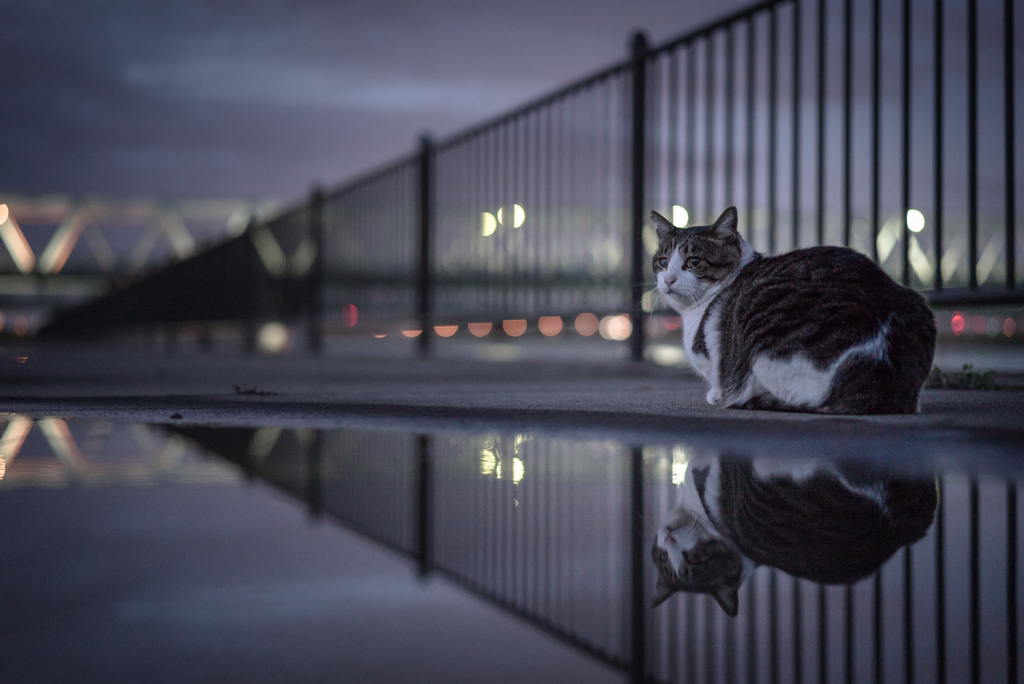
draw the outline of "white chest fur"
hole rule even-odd
[[[714,376],[711,349],[709,336],[712,332],[709,328],[712,320],[705,321],[704,328],[705,346],[707,346],[707,356],[703,353],[695,353],[693,349],[697,333],[708,309],[709,302],[706,302],[698,307],[682,312],[683,343],[689,360],[694,369],[707,381],[714,384]],[[713,333],[717,341],[717,329]]]

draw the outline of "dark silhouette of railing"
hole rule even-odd
[[[935,304],[1020,302],[1017,278],[1013,2],[985,8],[1002,17],[1002,36],[986,35],[987,72],[979,71],[977,0],[962,8],[911,0],[900,3],[765,1],[654,48],[639,33],[633,41],[631,58],[496,119],[436,143],[425,139],[420,153],[327,194],[321,249],[325,306],[313,315],[335,320],[342,304],[353,304],[382,330],[399,322],[422,331],[421,348],[428,349],[434,325],[593,312],[631,314],[633,358],[642,358],[646,320],[655,306],[642,296],[652,281],[648,265],[654,231],[645,220],[652,207],[682,223],[709,223],[730,203],[740,207],[742,233],[757,249],[769,253],[818,244],[844,244],[869,254],[898,281],[926,290]],[[1002,88],[993,88],[992,51],[1002,47]],[[984,126],[979,118],[979,77],[987,84]],[[961,140],[968,141],[961,164],[950,164]],[[966,52],[966,73],[946,63]],[[987,189],[979,191],[979,169]],[[957,20],[965,12],[966,32]]]
[[[414,336],[425,353],[439,332],[466,334],[466,323],[536,322],[540,316],[627,315],[631,357],[643,358],[646,332],[659,331],[649,258],[657,240],[646,213],[655,208],[679,224],[710,223],[728,204],[739,207],[741,232],[756,249],[769,253],[820,244],[844,244],[870,255],[895,279],[925,291],[933,304],[958,305],[1024,302],[1017,284],[1015,86],[1013,0],[985,2],[979,23],[978,0],[900,0],[767,0],[655,47],[640,33],[633,38],[629,58],[481,125],[436,142],[424,137],[419,152],[329,191],[315,190],[309,200],[247,231],[267,277],[256,282],[267,305],[254,317],[307,318],[312,348],[326,335],[350,330]],[[302,302],[281,293],[298,287],[307,293]]]
[[[676,505],[686,466],[695,453],[690,446],[631,447],[606,441],[580,442],[521,434],[394,434],[375,432],[221,428],[174,428],[252,474],[306,502],[312,515],[324,515],[415,561],[420,573],[438,573],[474,594],[631,676],[633,681],[688,682],[1016,681],[1018,664],[1017,523],[1020,513],[1015,479],[939,473],[939,507],[926,538],[899,551],[873,575],[853,585],[822,586],[767,567],[759,567],[741,589],[739,615],[730,619],[709,596],[679,594],[655,610],[648,607],[656,576],[649,557],[654,527]]]

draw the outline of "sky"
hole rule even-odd
[[[632,31],[643,28],[655,43],[748,4],[745,0],[529,0],[497,2],[463,0],[344,2],[324,0],[177,0],[173,2],[121,0],[0,0],[0,193],[65,193],[116,196],[227,197],[288,200],[306,194],[315,183],[329,186],[414,150],[421,133],[443,137],[624,58]]]

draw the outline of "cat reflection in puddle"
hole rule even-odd
[[[657,606],[678,591],[710,594],[728,615],[735,616],[739,609],[738,589],[760,564],[776,568],[796,577],[824,584],[851,584],[871,574],[899,549],[922,538],[932,523],[937,503],[937,490],[934,479],[895,478],[874,473],[863,467],[815,462],[783,462],[760,459],[750,460],[715,457],[692,461],[680,489],[680,502],[657,532],[651,553],[659,574],[652,606]]]

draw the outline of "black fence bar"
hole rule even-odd
[[[318,353],[322,350],[323,330],[324,251],[323,226],[324,194],[320,188],[316,188],[310,197],[309,230],[314,253],[307,284],[308,315],[307,342],[309,350],[314,353]]]
[[[755,91],[756,45],[757,47],[755,17],[751,14],[746,21],[747,40],[746,107],[746,133],[745,144],[747,149],[745,174],[746,200],[745,212],[746,216],[746,238],[752,245],[754,241],[755,194],[754,190],[755,174],[754,156],[755,126]]]
[[[644,557],[644,479],[643,448],[635,447],[630,450],[630,541],[631,614],[630,629],[631,680],[636,684],[640,684],[645,681],[647,674],[646,651],[646,615],[647,607],[645,601],[647,578],[645,574]]]
[[[873,0],[872,9],[872,94],[871,98],[872,116],[871,169],[871,255],[876,264],[880,262],[878,243],[880,227],[881,176],[880,172],[881,102],[881,0]]]
[[[434,155],[432,140],[423,136],[419,161],[418,216],[419,230],[418,253],[417,310],[421,332],[418,339],[418,348],[421,355],[426,355],[430,351],[432,336],[432,308],[433,264],[431,251],[434,213],[433,159]]]
[[[843,105],[844,109],[843,160],[843,245],[848,248],[851,244],[852,230],[852,183],[853,179],[852,158],[852,61],[853,39],[852,0],[844,0],[844,90]]]
[[[826,0],[819,0],[818,5],[817,77],[817,162],[816,193],[816,223],[815,244],[819,246],[823,245],[825,241],[825,197],[826,155],[825,141],[826,119],[826,71],[827,65],[826,54],[827,18],[827,7]]]
[[[792,197],[791,201],[792,227],[791,249],[796,251],[800,246],[801,204],[800,182],[801,128],[801,45],[803,38],[801,28],[801,15],[802,9],[800,3],[794,3],[793,8],[793,16],[792,27],[793,34],[792,47],[792,78],[792,117]]]
[[[882,576],[881,569],[874,573],[872,590],[873,596],[873,654],[874,682],[882,682],[884,673],[883,632],[883,597]]]
[[[935,175],[934,184],[934,247],[936,267],[934,271],[933,289],[940,292],[943,288],[943,278],[941,265],[943,253],[944,185],[944,151],[943,147],[944,137],[944,89],[944,4],[943,0],[935,0],[934,13],[935,32],[934,37],[934,59],[935,63],[934,84],[934,107],[935,111],[934,132]]]
[[[903,621],[904,643],[904,679],[907,684],[914,684],[915,680],[914,638],[913,603],[913,580],[912,547],[904,547],[903,554],[904,563],[903,568]]]
[[[946,644],[945,577],[945,518],[944,511],[945,507],[943,478],[940,476],[937,480],[938,504],[936,512],[934,533],[935,537],[935,634],[936,646],[935,650],[936,678],[937,684],[945,684],[947,680],[946,669]]]
[[[631,274],[631,298],[630,319],[632,327],[630,338],[630,350],[632,361],[643,361],[645,328],[645,316],[640,304],[644,289],[645,274],[643,230],[646,219],[645,169],[647,140],[646,123],[646,100],[647,96],[646,75],[648,45],[646,35],[638,31],[634,36],[631,44],[632,56],[632,153],[631,162],[632,174],[631,197],[631,238],[630,242]]]
[[[1006,579],[1007,607],[1007,684],[1015,684],[1018,680],[1018,628],[1017,613],[1018,609],[1017,600],[1017,555],[1018,551],[1017,536],[1017,486],[1016,481],[1011,481],[1007,484],[1006,496],[1007,538],[1006,542],[1007,554],[1007,575]]]
[[[1005,138],[1004,142],[1005,152],[1005,219],[1004,223],[1006,264],[1006,288],[1012,290],[1016,288],[1015,258],[1016,204],[1015,143],[1015,127],[1014,36],[1015,32],[1014,19],[1014,0],[1004,0],[1004,64]]]
[[[776,171],[778,167],[777,158],[777,117],[778,99],[777,94],[778,30],[776,5],[769,7],[768,52],[768,165],[767,173],[768,187],[768,226],[768,242],[767,253],[772,254],[776,253],[777,212]]]
[[[909,257],[911,236],[908,219],[910,207],[911,138],[911,56],[910,49],[911,27],[911,0],[903,0],[902,7],[902,91],[901,104],[902,124],[901,128],[902,142],[901,193],[901,229],[902,243],[900,272],[903,284],[908,287],[911,282],[911,277]]]
[[[967,0],[967,155],[968,242],[969,290],[976,290],[978,286],[977,277],[977,220],[978,216],[977,193],[977,68],[977,0]]]
[[[980,630],[981,626],[980,611],[980,578],[979,569],[980,535],[978,488],[977,480],[972,479],[969,486],[969,513],[970,535],[969,585],[970,635],[969,641],[970,675],[971,684],[979,684],[981,677],[981,653]]]
[[[416,491],[415,495],[416,505],[416,553],[420,575],[426,575],[433,569],[433,464],[431,450],[431,438],[426,435],[421,435],[416,438],[417,464]]]

